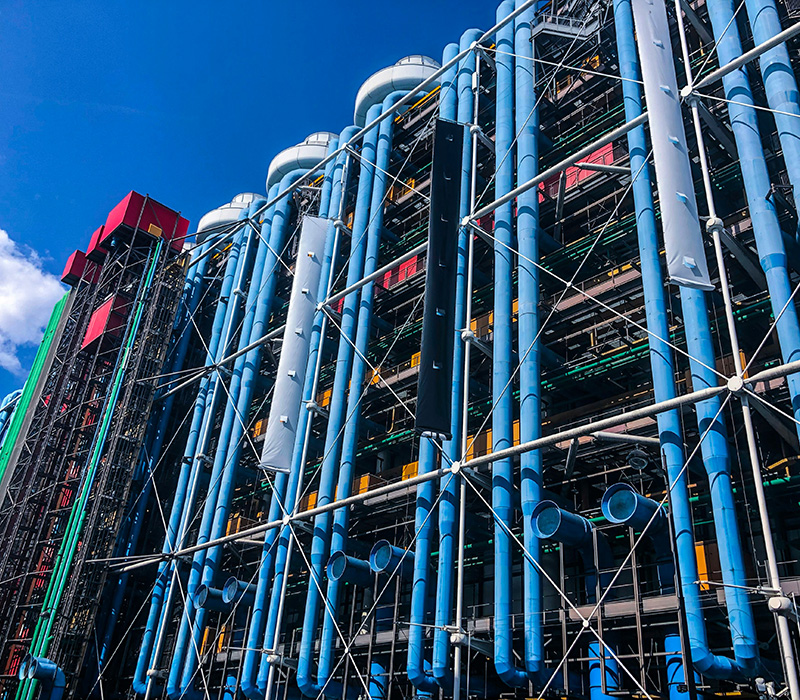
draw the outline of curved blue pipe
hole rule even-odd
[[[723,77],[725,98],[734,102],[726,104],[736,145],[760,262],[766,276],[772,309],[775,318],[788,303],[776,325],[783,361],[787,363],[800,359],[800,326],[795,305],[791,300],[791,287],[787,266],[787,258],[776,212],[772,201],[767,198],[771,184],[761,140],[753,96],[745,69],[741,68]],[[725,65],[742,54],[742,48],[738,28],[734,20],[733,0],[710,0],[708,7],[720,65]],[[788,77],[778,57],[782,47],[777,47],[762,56],[762,69],[766,75],[765,84],[769,87],[768,94],[775,102],[785,101],[790,112],[797,112],[797,90],[783,99],[778,96],[780,85],[787,86]],[[781,143],[785,148],[787,171],[796,177],[800,164],[795,158],[797,147],[797,118],[790,116],[775,115],[776,119],[780,116],[779,131],[782,135]],[[794,374],[786,378],[795,418],[800,420],[800,375]],[[757,21],[755,25],[761,34],[774,23]],[[769,20],[769,14],[762,10],[759,20]],[[758,2],[751,0],[748,9],[757,9]]]
[[[496,208],[494,220],[494,309],[492,352],[492,451],[507,449],[513,445],[512,424],[513,389],[511,385],[513,344],[512,329],[512,249],[514,245],[511,202]],[[507,530],[513,520],[513,465],[510,458],[493,462],[492,479],[492,506],[495,513],[494,534],[494,563],[495,609],[494,660],[496,671],[503,682],[512,687],[526,687],[528,682],[527,673],[515,666],[513,651],[512,614],[512,539]],[[514,27],[508,24],[496,33],[496,68],[495,197],[501,197],[513,189],[514,183]],[[496,15],[498,22],[514,10],[514,0],[506,0],[499,5]]]
[[[245,427],[242,423],[249,414],[250,403],[260,368],[262,346],[259,345],[236,359],[228,390],[228,395],[211,473],[209,490],[198,533],[197,544],[223,536],[228,521],[231,495],[235,486]],[[253,275],[247,297],[246,313],[239,340],[239,351],[265,334],[272,309],[280,262],[277,258],[284,246],[291,208],[291,198],[287,196],[276,204],[270,230],[268,247],[261,240],[258,249],[267,248],[261,276]],[[206,615],[204,609],[197,610],[192,624],[191,610],[186,609],[179,629],[168,686],[169,695],[193,695],[192,684],[197,668],[197,656],[191,648],[200,648]],[[198,585],[213,586],[223,549],[220,545],[195,553],[187,587],[187,598],[191,601]],[[285,175],[279,184],[279,191],[283,191],[308,171],[299,168]],[[281,486],[276,479],[275,490]],[[184,671],[180,675],[181,660]]]
[[[436,684],[446,692],[452,689],[453,677],[449,628],[453,621],[453,598],[458,524],[459,480],[446,476],[440,480],[440,495],[438,511],[439,547],[432,664],[431,671]],[[444,451],[450,461],[462,460],[462,422],[464,355],[464,345],[460,332],[470,323],[466,316],[466,289],[469,231],[460,227],[458,237],[458,247],[454,322],[453,397],[451,408],[451,439],[444,444]],[[474,96],[472,90],[472,78],[474,71],[474,55],[468,54],[457,66],[457,122],[469,125],[473,120]],[[469,131],[465,130],[462,159],[459,218],[469,214],[469,205],[472,141]],[[435,468],[435,451],[420,448],[420,470],[425,473]],[[459,52],[468,48],[483,34],[478,29],[467,29],[459,40]],[[451,100],[442,104],[441,118],[453,120],[453,111],[456,106]],[[423,466],[423,458],[430,460]],[[418,562],[420,555],[419,550],[416,555]],[[424,606],[424,598],[419,604]]]
[[[263,700],[265,688],[260,681],[259,663],[265,668],[265,681],[267,662],[259,650],[263,647],[271,647],[275,627],[273,615],[277,616],[278,596],[270,594],[281,590],[289,536],[288,528],[267,531],[260,563],[258,579],[248,635],[247,648],[242,665],[241,692],[251,700]],[[297,437],[293,453],[293,460],[284,497],[284,506],[287,512],[294,513],[297,484],[303,468],[300,462],[303,440],[310,417],[309,411],[301,410],[298,423]],[[338,209],[341,192],[340,177],[347,155],[342,154],[326,168],[320,205],[319,216],[328,216],[331,209]],[[317,355],[320,347],[322,312],[315,319],[310,339],[309,358],[306,371],[304,400],[306,404],[314,398],[311,394]],[[326,288],[333,257],[334,231],[332,222],[328,228],[318,298]],[[334,139],[329,143],[328,156],[334,151],[340,141],[345,142],[357,131],[356,127],[349,127],[341,133],[341,139]],[[270,508],[270,518],[277,517],[278,507],[277,499],[273,497]],[[264,613],[269,600],[269,617],[265,628]],[[274,576],[271,576],[274,552]],[[279,543],[274,551],[276,538]],[[270,618],[274,622],[270,628]]]
[[[357,296],[355,292],[345,297],[340,323],[341,335],[338,347],[334,382],[324,449],[324,455],[317,494],[317,506],[325,505],[333,501],[341,442],[340,433],[344,423],[345,400],[353,357],[351,344],[355,333]],[[306,696],[317,697],[322,690],[322,684],[314,681],[313,672],[314,644],[322,599],[319,588],[323,581],[322,575],[328,559],[331,524],[331,513],[322,513],[315,518],[310,560],[311,568],[305,606],[298,662],[297,677],[298,688]],[[365,236],[370,212],[369,203],[374,173],[375,153],[379,129],[375,127],[365,135],[361,151],[362,158],[352,232],[352,243],[346,285],[350,286],[361,279],[366,251]],[[380,112],[380,105],[374,105],[368,111],[367,122],[374,120]],[[329,682],[326,693],[341,695],[341,686]]]
[[[193,407],[192,420],[177,482],[162,552],[167,555],[180,544],[176,541],[187,504],[187,496],[198,479],[203,466],[202,460],[196,459],[198,441],[208,412],[213,413],[217,395],[212,389],[216,384],[216,374],[210,372],[201,381]],[[152,658],[156,632],[166,612],[161,608],[168,593],[176,562],[164,561],[159,566],[154,586],[150,598],[150,608],[138,656],[133,681],[133,690],[141,695],[147,692],[147,669],[157,660]],[[219,302],[216,306],[205,364],[207,369],[222,358],[221,339],[233,308],[228,302],[232,291],[238,266],[238,257],[245,231],[243,227],[233,238],[221,285]]]
[[[682,431],[678,411],[670,411],[657,415],[661,449],[672,489],[670,498],[676,551],[680,565],[680,578],[686,611],[687,629],[694,666],[700,672],[714,678],[731,678],[740,673],[740,665],[727,657],[714,654],[710,651],[700,595],[691,506],[689,499],[687,471],[683,469],[684,459]],[[633,189],[647,322],[650,333],[650,358],[655,400],[660,402],[676,397],[674,357],[667,343],[669,338],[664,279],[659,258],[659,248],[649,167],[646,161],[648,152],[643,126],[628,132],[628,141],[631,169],[634,174]],[[636,81],[641,79],[634,33],[634,26],[630,0],[614,0],[613,6],[626,120],[634,119],[643,113],[641,91]]]
[[[367,369],[366,357],[371,333],[374,301],[374,282],[369,282],[353,297],[358,297],[358,309],[355,348],[351,362],[348,393],[344,418],[344,427],[336,493],[337,500],[350,496],[360,429],[361,405],[361,395]],[[371,275],[377,268],[384,221],[384,202],[388,186],[388,171],[392,148],[394,119],[386,119],[380,123],[375,159],[375,168],[370,205],[370,219],[366,235],[366,247],[362,276]],[[318,678],[318,683],[324,687],[332,672],[335,643],[335,629],[331,614],[325,614],[322,629]],[[330,548],[332,555],[347,548],[350,508],[340,508],[334,512]],[[335,615],[339,607],[341,588],[340,580],[328,578],[326,610]],[[380,113],[389,110],[395,101],[406,95],[407,91],[394,91],[387,96],[378,108]]]

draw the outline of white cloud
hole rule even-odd
[[[25,250],[14,242],[5,230],[0,229],[0,367],[20,376],[24,375],[25,371],[18,357],[20,347],[37,345],[40,341],[54,305],[64,293],[64,289],[55,276],[43,270],[40,258],[34,251]]]

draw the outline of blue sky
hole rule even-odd
[[[192,222],[241,191],[262,192],[268,163],[277,152],[317,130],[339,131],[352,122],[353,100],[360,84],[373,72],[410,53],[423,53],[440,60],[443,47],[470,27],[491,27],[497,3],[472,0],[305,2],[68,1],[6,0],[1,7],[0,83],[0,397],[22,383],[59,287],[51,276],[60,275],[65,259],[76,248],[84,248],[92,231],[103,222],[109,209],[133,188],[182,211]]]

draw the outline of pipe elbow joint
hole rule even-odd
[[[495,659],[495,669],[502,682],[508,686],[518,688],[527,686],[529,678],[527,673],[516,668],[512,664],[505,662],[499,662]]]

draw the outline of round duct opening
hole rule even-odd
[[[562,515],[561,511],[555,504],[546,502],[537,507],[538,513],[534,512],[534,527],[537,532],[537,536],[542,539],[548,539],[554,536],[558,531],[562,521]]]

